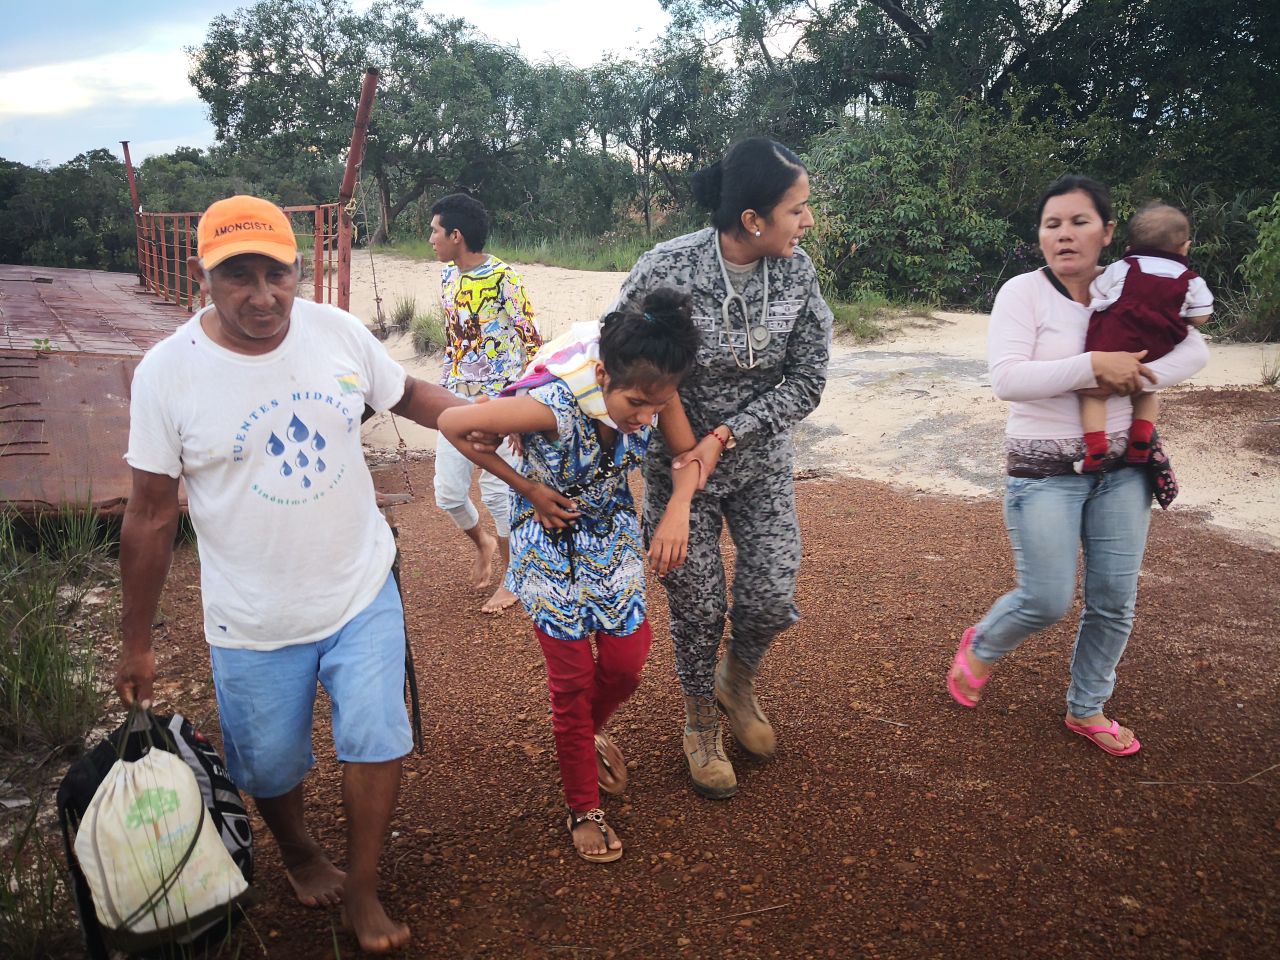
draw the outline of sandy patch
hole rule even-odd
[[[574,322],[601,316],[614,301],[626,273],[577,271],[534,264],[516,265],[524,280],[544,335],[551,338]],[[398,298],[413,296],[421,312],[437,304],[440,296],[441,264],[376,253],[371,267],[369,250],[356,249],[352,256],[351,311],[371,325],[376,317],[375,282],[385,316],[389,316]]]
[[[796,430],[798,467],[890,482],[915,492],[997,497],[1003,485],[1001,442],[1008,407],[991,394],[985,359],[987,316],[942,312],[930,319],[906,324],[882,341],[869,345],[840,341],[834,345],[828,385],[820,408]],[[1210,365],[1195,379],[1165,394],[1165,435],[1183,489],[1174,511],[1194,511],[1245,540],[1273,548],[1280,546],[1280,460],[1257,441],[1258,431],[1280,413],[1280,393],[1260,386],[1264,361],[1280,358],[1280,347],[1214,343]],[[520,268],[546,333],[553,335],[569,323],[605,312],[626,274],[584,272],[524,264]],[[385,312],[398,296],[413,295],[423,307],[439,295],[440,266],[377,254],[375,269]],[[359,250],[353,258],[352,310],[368,322],[375,315],[368,252]],[[415,376],[437,380],[441,359],[417,357],[407,337],[391,337],[387,350]],[[398,438],[388,417],[381,416],[366,426],[366,444],[375,449],[394,450]],[[434,432],[399,419],[398,427],[411,451],[434,450]],[[1248,388],[1244,403],[1214,403],[1214,393],[1228,387]]]

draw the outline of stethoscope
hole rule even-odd
[[[769,280],[768,259],[762,257],[763,279],[763,301],[758,323],[752,323],[745,298],[736,291],[724,260],[718,233],[713,238],[714,245],[726,292],[721,307],[724,334],[736,364],[743,369],[752,369],[760,364],[754,352],[764,349],[770,342],[771,334],[767,324],[769,301]],[[742,328],[745,335],[747,363],[743,363],[734,342],[732,316],[732,306],[736,303],[742,313]]]

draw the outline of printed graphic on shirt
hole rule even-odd
[[[464,273],[453,263],[447,264],[442,274],[442,301],[447,339],[445,363],[445,386],[456,390],[459,383],[484,384],[492,396],[518,377],[543,343],[533,309],[518,275],[500,259],[490,257],[484,264]]]
[[[233,439],[232,462],[246,465],[248,489],[264,500],[284,506],[298,506],[319,500],[343,481],[348,464],[331,444],[335,435],[342,436],[358,428],[358,412],[363,411],[363,394],[356,385],[350,393],[351,378],[337,377],[344,392],[295,391],[284,397],[270,399],[252,410],[240,424]]]

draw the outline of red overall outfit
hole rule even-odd
[[[1129,267],[1119,299],[1106,309],[1094,312],[1090,317],[1085,344],[1085,351],[1148,351],[1142,362],[1151,362],[1164,356],[1187,336],[1189,322],[1181,315],[1190,282],[1198,275],[1188,268],[1175,278],[1143,273],[1138,256],[1157,256],[1186,264],[1185,258],[1163,251],[1133,250],[1124,258]]]

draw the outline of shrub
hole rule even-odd
[[[61,746],[78,742],[98,714],[101,698],[95,683],[94,646],[69,625],[79,611],[90,584],[88,576],[104,564],[108,546],[92,511],[69,511],[58,518],[38,521],[35,528],[36,550],[28,550],[22,540],[19,518],[11,514],[0,517],[0,743],[22,750],[33,744]]]
[[[408,328],[411,332],[415,349],[420,354],[436,353],[444,348],[446,341],[443,313],[438,309],[423,313],[413,316]]]
[[[964,98],[945,104],[933,94],[922,94],[913,109],[884,108],[846,121],[815,140],[808,154],[819,211],[815,245],[808,247],[837,296],[870,289],[891,299],[987,307],[1003,280],[1040,263],[1034,240],[1034,205],[1041,189],[1065,170],[1088,168],[1107,132],[1101,121],[1082,122],[1069,129],[1046,120],[1028,118],[1020,100],[1011,96],[1000,110]]]
[[[392,323],[402,330],[408,330],[415,319],[417,314],[416,298],[410,295],[397,298],[391,312],[390,319]]]
[[[79,936],[64,879],[65,871],[60,851],[53,849],[39,829],[39,804],[33,804],[29,815],[0,855],[0,953],[15,960],[43,960],[50,957],[78,955]]]
[[[875,340],[883,334],[879,323],[893,311],[890,302],[881,295],[868,291],[862,291],[851,301],[832,300],[829,304],[835,317],[836,331],[851,334],[860,341]]]
[[[1276,193],[1270,202],[1256,208],[1249,215],[1249,222],[1257,228],[1257,245],[1242,261],[1241,269],[1253,300],[1252,323],[1248,329],[1249,339],[1264,340],[1280,339],[1280,193]]]

